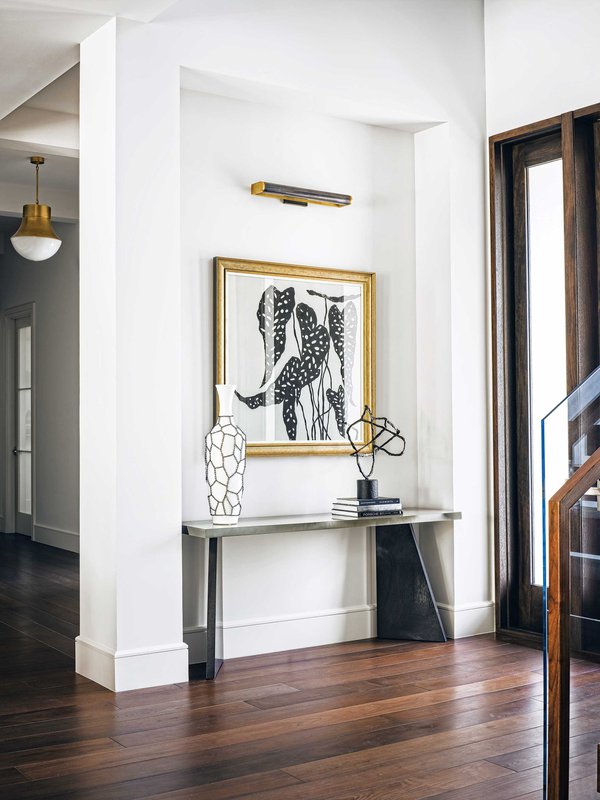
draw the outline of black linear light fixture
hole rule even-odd
[[[353,198],[349,195],[328,192],[317,190],[307,189],[262,181],[251,184],[251,193],[254,195],[260,195],[280,199],[283,203],[302,206],[313,204],[341,207],[350,205]]]

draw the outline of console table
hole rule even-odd
[[[252,518],[241,518],[236,526],[213,525],[211,521],[193,521],[183,523],[183,534],[208,540],[209,546],[207,593],[207,658],[203,678],[215,679],[223,661],[216,658],[216,632],[217,572],[220,553],[220,543],[223,538],[253,535],[296,533],[306,531],[376,527],[377,636],[383,639],[402,639],[426,641],[446,641],[446,637],[414,532],[414,526],[418,524],[458,520],[462,517],[460,512],[434,509],[405,509],[403,514],[361,519],[335,519],[330,514]]]

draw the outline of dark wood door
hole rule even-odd
[[[553,363],[552,353],[538,343],[537,348],[532,347],[534,321],[532,317],[533,304],[540,301],[534,294],[540,287],[532,285],[534,264],[531,197],[531,168],[554,162],[559,170],[562,162],[561,136],[559,132],[514,146],[512,162],[514,233],[513,307],[514,311],[514,400],[515,492],[516,506],[511,578],[516,609],[514,616],[519,628],[542,633],[542,590],[540,573],[535,568],[535,546],[539,548],[541,540],[540,516],[535,514],[535,504],[540,502],[539,493],[535,491],[535,449],[540,443],[540,414],[533,409],[532,394],[534,359],[543,360],[546,370],[561,369],[564,375],[564,394],[567,385],[566,366],[563,358],[557,364]],[[561,393],[557,393],[554,403],[562,399]],[[565,322],[557,321],[565,329]]]
[[[492,294],[493,309],[494,423],[497,616],[498,630],[534,637],[542,631],[542,591],[539,565],[541,550],[533,542],[540,527],[539,512],[543,505],[539,497],[540,419],[553,408],[551,400],[542,410],[535,400],[535,374],[541,357],[548,374],[560,375],[563,389],[555,392],[554,403],[574,388],[598,366],[600,358],[599,337],[600,145],[600,106],[573,112],[490,138],[493,281]],[[544,304],[553,294],[539,279],[545,270],[532,271],[532,175],[552,165],[562,180],[562,206],[558,206],[555,229],[560,229],[562,240],[552,251],[561,255],[562,313],[552,329],[552,348],[534,347],[536,305]],[[600,649],[600,636],[589,635],[584,617],[600,609],[600,566],[575,559],[571,565],[574,642],[576,650]],[[600,515],[587,500],[571,513],[572,550],[600,555]],[[588,450],[600,445],[599,415],[590,414],[570,426],[565,447],[564,481],[577,468],[583,436]]]

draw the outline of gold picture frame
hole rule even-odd
[[[249,456],[346,455],[352,453],[352,448],[341,432],[348,423],[361,416],[365,404],[375,411],[375,273],[217,257],[214,261],[215,320],[215,384],[232,383],[237,385],[234,413],[237,423],[248,434],[247,451]],[[356,443],[364,446],[368,433],[364,427],[357,432]],[[269,439],[269,431],[278,434]]]

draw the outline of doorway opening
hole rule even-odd
[[[31,537],[33,532],[34,498],[34,465],[35,461],[34,444],[34,386],[35,382],[33,345],[34,341],[34,321],[35,303],[28,303],[4,311],[5,371],[3,406],[5,411],[6,428],[5,437],[5,509],[4,532],[15,533]]]
[[[74,670],[75,639],[79,632],[79,234],[79,162],[77,144],[79,101],[78,68],[72,69],[11,112],[12,128],[23,132],[22,140],[6,142],[0,134],[0,595],[11,600],[0,611],[0,636],[11,639],[25,671],[43,664],[45,669],[60,669],[68,681]],[[52,206],[52,224],[62,243],[58,252],[46,261],[36,262],[23,257],[14,248],[10,238],[19,227],[24,203],[30,203],[36,193],[30,158],[35,155],[45,158],[39,189],[39,200]],[[49,142],[44,120],[48,117],[56,121]]]

